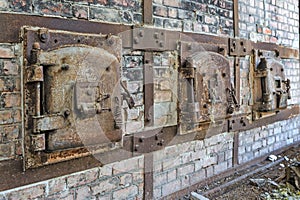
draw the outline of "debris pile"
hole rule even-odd
[[[289,158],[285,156],[284,159],[283,163],[280,163],[279,166],[284,169],[280,173],[279,177],[274,180],[274,181],[266,179],[250,179],[250,183],[257,186],[262,188],[264,192],[262,193],[261,194],[261,198],[268,200],[275,199],[300,199],[300,156],[290,159]],[[278,159],[272,155],[268,157],[270,161],[275,162],[273,161]]]

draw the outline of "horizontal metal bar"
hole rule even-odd
[[[132,30],[134,26],[129,25],[111,24],[99,22],[94,22],[83,20],[63,19],[65,18],[52,17],[29,15],[20,14],[4,13],[0,13],[0,32],[2,33],[0,36],[0,43],[16,43],[20,42],[20,38],[19,33],[22,26],[32,26],[45,27],[51,29],[63,30],[77,32],[85,33],[108,34],[114,34],[116,35],[125,31],[128,35],[132,35],[130,30]],[[195,33],[183,33],[179,31],[172,31],[164,30],[168,36],[167,38],[169,42],[173,42],[179,39],[182,41],[188,41],[229,46],[228,43],[229,37],[222,37],[218,36]],[[299,58],[299,50],[271,43],[257,42],[257,43],[244,39],[242,40],[246,41],[250,41],[253,49],[270,50],[274,51],[278,51],[280,58]],[[132,47],[132,39],[128,40],[129,37],[124,37],[123,44],[124,47]],[[175,46],[169,43],[167,45],[168,48]]]

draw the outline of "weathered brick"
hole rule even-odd
[[[15,144],[13,142],[9,142],[11,143],[0,144],[0,160],[9,159],[7,158],[11,158],[14,156]]]
[[[144,179],[144,169],[140,169],[139,171],[135,171],[132,175],[132,181],[136,183],[143,183]],[[154,171],[155,173],[158,171]]]
[[[193,12],[188,11],[180,9],[178,9],[178,18],[181,19],[188,19],[193,20],[195,17],[195,13]]]
[[[208,155],[203,158],[203,166],[204,168],[208,166],[213,165],[217,163],[217,155],[215,154],[211,154],[213,155]]]
[[[112,166],[110,165],[106,165],[104,166],[99,168],[99,178],[105,177],[112,176]]]
[[[46,185],[44,184],[39,184],[37,185],[20,189],[15,190],[7,194],[8,199],[13,200],[18,200],[31,199],[42,198],[45,194],[45,189]]]
[[[115,175],[125,172],[135,171],[141,168],[139,164],[139,157],[135,157],[130,159],[129,159],[118,162],[113,165],[113,174]]]
[[[180,178],[181,182],[181,188],[186,188],[190,186],[191,185],[190,180],[190,176],[186,175],[186,176]]]
[[[51,195],[66,190],[66,179],[64,178],[55,178],[57,179],[53,179],[49,181],[48,182],[48,195]]]
[[[75,196],[74,191],[70,190],[72,191],[66,191],[51,195],[48,196],[44,199],[49,200],[74,200],[75,198]]]
[[[0,99],[0,108],[4,108],[19,107],[21,106],[21,94],[19,93],[13,93],[7,92],[3,92],[2,94],[1,92]]]
[[[14,62],[13,62],[10,60],[5,60],[4,62],[3,60],[3,64],[2,68],[0,64],[0,75],[18,75],[19,73],[18,68],[19,70],[18,64]]]
[[[90,183],[94,181],[98,178],[98,174],[99,170],[98,168],[96,168],[86,171],[74,174],[68,177],[67,178],[67,187],[69,188],[76,187]]]
[[[181,5],[181,0],[164,0],[163,4],[167,6],[176,7],[180,7]]]
[[[4,76],[0,76],[0,92],[5,92],[20,91],[20,78],[15,78]]]
[[[170,8],[169,6],[168,11],[168,17],[173,18],[177,18],[177,13],[178,13],[177,9],[173,8]]]
[[[91,195],[91,191],[89,187],[87,186],[86,186],[76,189],[76,198],[74,199],[79,200],[87,199],[92,200],[94,200],[92,199],[96,200],[95,196],[94,199]]]
[[[186,174],[190,174],[193,173],[195,169],[194,164],[189,164],[185,166],[183,166],[177,169],[177,173],[178,177],[188,175]]]
[[[8,7],[8,1],[6,0],[0,0],[0,10],[6,10]],[[1,198],[0,197],[0,199],[1,199]]]
[[[190,176],[190,184],[193,185],[200,182],[201,181],[203,181],[206,177],[206,173],[205,169],[201,169],[201,170],[196,171],[192,174],[188,175]]]
[[[85,6],[78,6],[76,5],[72,7],[72,13],[74,17],[81,19],[88,19],[89,15],[88,17],[89,13],[89,7]]]
[[[166,196],[180,190],[181,188],[181,183],[180,179],[175,179],[177,180],[168,183],[162,186],[162,196]]]
[[[160,187],[156,187],[158,188],[154,188],[153,195],[153,197],[156,199],[160,199],[158,198],[162,197],[162,188]]]
[[[117,177],[112,177],[110,178],[93,185],[91,185],[92,194],[95,195],[99,194],[103,194],[113,190],[119,187],[120,183],[120,179]]]
[[[205,168],[206,176],[208,178],[213,176],[214,174],[214,166],[210,166]]]
[[[0,124],[8,124],[13,123],[12,110],[3,110],[5,111],[0,111]]]
[[[0,58],[14,58],[14,54],[13,50],[9,47],[0,47]]]
[[[158,16],[167,17],[168,15],[168,11],[167,7],[161,6],[154,6],[153,9],[153,14]]]
[[[129,186],[131,187],[127,187],[123,189],[115,191],[114,193],[113,191],[113,199],[129,199],[134,197],[138,195],[138,187],[134,185]]]
[[[12,125],[14,126],[6,126],[0,127],[0,132],[2,132],[3,141],[15,141],[13,140],[19,139],[21,131],[20,126],[16,125]]]
[[[166,19],[163,21],[164,27],[165,28],[175,30],[181,31],[182,29],[182,21],[173,19]]]
[[[126,174],[119,176],[120,181],[120,185],[123,187],[127,187],[132,184],[133,178],[132,179],[132,174]]]
[[[154,186],[162,185],[168,182],[167,175],[167,173],[161,173],[154,176]]]
[[[119,11],[118,11],[114,9],[102,8],[94,7],[96,8],[92,7],[90,9],[90,18],[96,20],[104,21],[109,22],[115,22],[120,23],[122,21],[120,16]]]
[[[214,165],[214,173],[217,174],[218,174],[226,170],[227,170],[227,161],[225,161],[223,162],[216,164],[218,165]]]
[[[91,0],[92,1],[96,4],[103,5],[108,5],[108,0],[93,0],[95,1]]]
[[[67,17],[72,17],[72,9],[71,3],[65,2],[56,2],[48,0],[44,0],[46,1],[35,1],[32,3],[35,9],[34,10],[35,14],[36,13],[51,15],[57,15]]]

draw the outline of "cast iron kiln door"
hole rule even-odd
[[[25,129],[25,167],[29,168],[64,160],[89,154],[89,152],[105,151],[114,148],[121,139],[121,131],[122,121],[120,107],[121,100],[119,83],[120,75],[121,41],[118,37],[107,35],[91,35],[34,28],[25,28],[23,33],[24,41],[24,79]]]

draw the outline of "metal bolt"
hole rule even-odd
[[[140,29],[139,36],[142,37],[144,36],[144,32],[141,30]]]
[[[32,46],[33,49],[40,49],[40,44],[38,42],[34,42]]]
[[[89,97],[90,96],[92,95],[92,91],[91,90],[87,90],[86,93]]]
[[[67,64],[63,64],[61,67],[62,70],[67,70],[71,67]]]
[[[114,44],[114,40],[111,38],[110,37],[107,41],[107,43],[110,47],[111,46]]]
[[[71,113],[69,109],[68,109],[64,111],[64,116],[66,117],[70,115]]]
[[[159,45],[160,47],[164,47],[163,41],[160,41]]]
[[[234,40],[233,42],[233,46],[235,47],[236,46],[236,42]]]
[[[136,36],[134,39],[134,43],[137,44],[139,43],[139,40]]]

